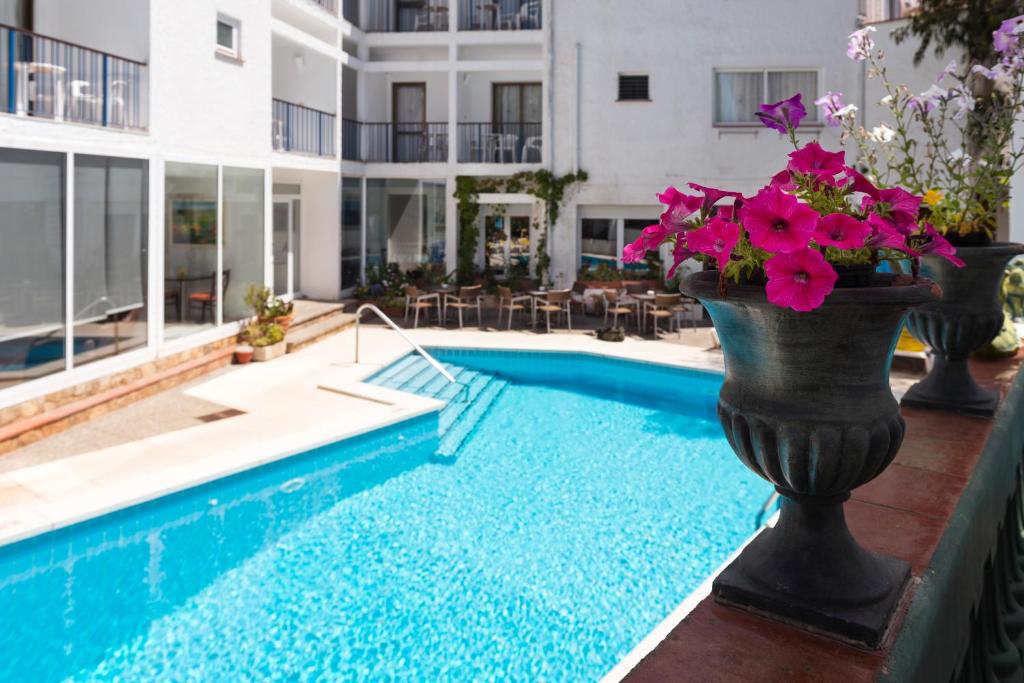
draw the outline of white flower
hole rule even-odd
[[[954,150],[950,155],[951,160],[957,163],[959,163],[965,166],[970,164],[972,158],[964,152],[962,148],[957,148],[959,149]]]
[[[849,39],[847,53],[848,57],[856,61],[862,61],[868,57],[875,45],[869,34],[877,29],[872,26],[868,26],[849,35]]]
[[[957,69],[957,63],[954,59],[941,71],[936,80],[936,84],[940,82],[948,75],[956,74],[955,73]]]
[[[893,96],[891,95],[887,95],[880,100],[879,103],[885,105],[889,105],[893,100]]]
[[[953,97],[952,102],[956,105],[957,109],[954,115],[954,120],[961,120],[966,116],[968,112],[973,111],[975,107],[975,98],[962,87],[949,91]]]
[[[885,124],[884,123],[873,128],[868,134],[869,138],[875,142],[884,143],[889,143],[895,138],[896,132]]]

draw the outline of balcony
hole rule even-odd
[[[458,161],[462,163],[540,163],[542,160],[542,123],[458,123]]]
[[[337,16],[338,14],[338,0],[309,0],[313,3],[332,15]]]
[[[448,161],[448,124],[444,122],[402,123],[365,123],[345,119],[343,123],[343,158],[348,160],[377,163],[443,163]]]
[[[335,125],[336,115],[282,100],[274,99],[272,105],[272,147],[277,151],[311,155],[321,157],[336,157]]]
[[[115,128],[143,130],[147,127],[147,65],[141,62],[0,24],[0,110],[12,114]]]
[[[536,30],[542,28],[541,0],[493,0],[489,2],[480,2],[476,0],[460,0],[459,9],[459,30],[487,31],[498,30]]]
[[[362,28],[368,32],[404,32],[449,31],[449,11],[448,0],[370,0],[367,17]]]

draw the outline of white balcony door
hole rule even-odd
[[[275,198],[273,204],[273,223],[272,240],[273,262],[273,285],[274,293],[279,296],[295,296],[300,286],[299,269],[299,254],[300,236],[298,216],[299,212],[299,200],[291,198]]]

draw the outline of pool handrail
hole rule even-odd
[[[355,358],[355,363],[359,364],[359,335],[361,315],[365,310],[370,310],[402,337],[407,343],[451,383],[457,384],[456,379],[446,370],[428,353],[419,345],[404,333],[402,329],[388,316],[376,306],[370,303],[364,303],[356,309]]]

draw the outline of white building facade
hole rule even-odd
[[[757,105],[801,91],[808,106],[824,90],[842,91],[853,104],[864,101],[863,69],[845,57],[845,37],[859,25],[864,8],[849,0],[775,2],[770,11],[748,0],[671,0],[624,3],[585,0],[0,0],[0,407],[238,333],[247,286],[264,283],[280,295],[338,299],[388,263],[449,273],[456,268],[458,231],[455,187],[458,176],[499,177],[530,170],[587,171],[590,180],[571,191],[550,237],[551,279],[570,286],[583,266],[620,266],[621,247],[661,213],[653,197],[668,184],[701,183],[750,193],[782,166],[788,143],[751,120]],[[538,207],[529,195],[483,195],[476,264],[501,279],[534,271]],[[811,121],[800,136],[836,148],[837,132]],[[871,13],[898,11],[897,3],[872,3]]]

